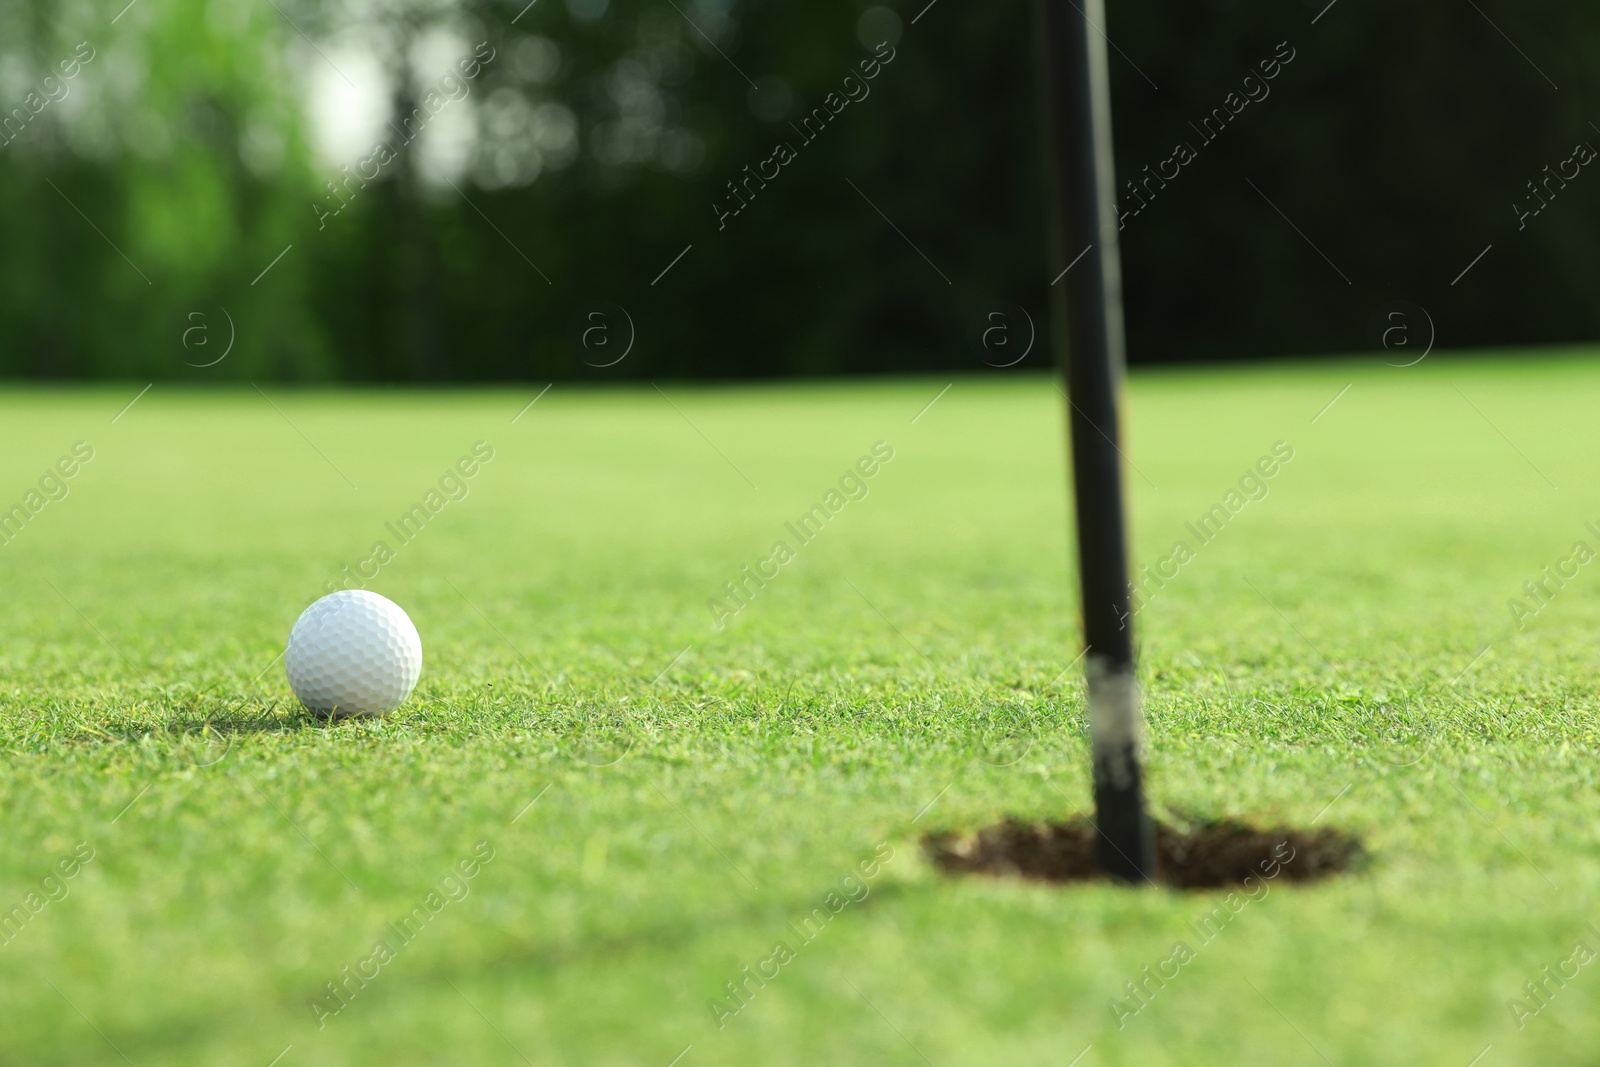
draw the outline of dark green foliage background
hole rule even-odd
[[[1027,4],[896,3],[904,28],[894,63],[721,232],[712,207],[730,176],[766,157],[789,126],[755,117],[746,80],[781,77],[794,92],[796,119],[870,53],[858,40],[859,0],[735,0],[713,47],[689,25],[715,23],[715,3],[615,0],[602,18],[579,22],[560,0],[506,3],[465,0],[451,17],[471,40],[489,39],[505,57],[525,32],[559,44],[561,72],[537,93],[570,107],[579,119],[579,158],[523,188],[436,193],[419,185],[406,158],[320,233],[311,207],[331,173],[313,160],[299,107],[304,70],[273,56],[316,62],[288,21],[322,41],[349,26],[340,4],[241,5],[225,20],[201,0],[99,10],[28,0],[0,13],[0,58],[43,67],[88,38],[98,52],[78,81],[108,78],[129,53],[143,56],[143,81],[114,100],[118,147],[86,152],[54,106],[0,154],[0,374],[19,377],[425,381],[868,373],[982,367],[971,339],[988,308],[1014,302],[1044,326],[1052,265],[1046,262],[1033,25]],[[1535,176],[1599,135],[1590,105],[1600,9],[1541,0],[1521,4],[1309,2],[1108,0],[1120,172],[1126,177],[1159,160],[1284,40],[1296,51],[1266,100],[1250,105],[1123,233],[1131,356],[1137,361],[1182,361],[1369,349],[1376,315],[1396,300],[1426,309],[1444,346],[1588,340],[1600,332],[1593,236],[1600,213],[1600,181],[1585,172],[1520,233],[1512,206]],[[633,49],[671,37],[691,62],[659,86],[665,122],[701,138],[704,158],[691,172],[601,162],[591,150],[593,130],[616,117],[606,78]],[[580,363],[572,325],[595,300],[625,307],[638,332],[630,358],[604,371]],[[268,177],[243,166],[238,147],[248,113],[277,114],[285,162]],[[219,331],[223,307],[236,325],[236,345],[225,362],[199,371],[179,340],[197,310]],[[474,100],[516,80],[503,57],[478,79]],[[425,5],[391,5],[403,33],[426,22]],[[1457,286],[1450,282],[1490,243],[1494,247]],[[294,247],[256,286],[250,282],[288,244]],[[688,244],[694,246],[657,285],[651,282]]]

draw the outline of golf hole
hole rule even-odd
[[[1203,889],[1244,885],[1246,880],[1304,882],[1318,881],[1355,867],[1366,853],[1357,838],[1335,829],[1302,830],[1284,827],[1260,829],[1232,820],[1200,822],[1181,830],[1155,820],[1157,883],[1176,889]],[[1012,818],[967,835],[948,830],[924,836],[923,847],[933,864],[948,874],[978,874],[1059,883],[1108,881],[1109,877],[1095,859],[1097,831],[1090,819],[1080,816],[1066,822],[1029,822]]]

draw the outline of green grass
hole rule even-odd
[[[1313,886],[1275,885],[1204,945],[1191,928],[1223,895],[944,879],[916,846],[922,831],[1082,811],[1088,796],[1069,546],[1060,395],[1041,377],[963,378],[924,412],[949,379],[800,387],[591,391],[558,385],[512,423],[536,390],[459,394],[186,392],[160,384],[113,422],[137,389],[0,393],[0,508],[8,507],[81,438],[95,458],[0,551],[1,917],[84,841],[94,857],[0,947],[0,1063],[246,1065],[367,1064],[650,1064],[764,1063],[1005,1063],[1078,1064],[1462,1064],[1589,1064],[1600,1037],[1600,966],[1586,967],[1519,1030],[1507,1002],[1600,926],[1600,825],[1595,818],[1600,565],[1589,566],[1518,630],[1506,602],[1598,524],[1600,362],[1524,356],[1389,369],[1376,363],[1134,375],[1129,400],[1135,558],[1155,562],[1279,440],[1295,457],[1138,615],[1156,809],[1343,828],[1364,838],[1371,860],[1362,872]],[[293,618],[346,563],[353,563],[479,439],[496,455],[371,584],[408,609],[424,638],[426,669],[415,697],[389,720],[325,724],[296,711],[276,657]],[[707,603],[881,439],[895,458],[719,632]],[[482,843],[494,857],[321,1029],[311,1003]],[[1197,957],[1119,1029],[1108,1001],[1181,940]],[[720,1029],[710,1004],[781,943],[793,958]],[[808,943],[793,926],[833,894],[839,910]]]

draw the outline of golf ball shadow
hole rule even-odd
[[[622,708],[590,704],[579,708],[580,721],[576,724],[572,739],[572,748],[577,758],[588,766],[602,768],[617,765],[633,751],[638,739],[637,725],[629,712]]]
[[[1003,767],[1013,766],[1026,757],[1034,745],[1038,733],[1037,709],[1025,701],[991,697],[983,702],[976,717],[977,729],[974,754],[980,761],[990,766]]]

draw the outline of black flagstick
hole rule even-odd
[[[1145,813],[1139,745],[1141,710],[1135,679],[1121,465],[1118,395],[1125,357],[1109,90],[1103,0],[1043,0],[1049,197],[1054,213],[1055,264],[1066,295],[1056,298],[1056,351],[1066,379],[1086,657],[1089,715],[1093,739],[1093,783],[1100,866],[1121,881],[1136,883],[1154,878],[1155,866],[1151,828]]]

